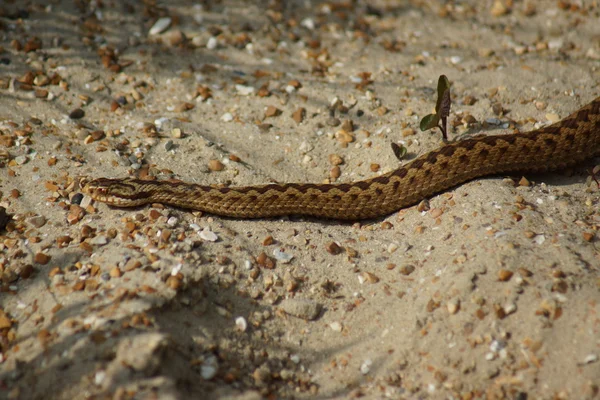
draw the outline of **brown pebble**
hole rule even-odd
[[[414,273],[415,267],[412,265],[402,265],[404,266],[400,267],[399,272],[403,275],[410,275],[413,271]]]
[[[402,136],[405,137],[412,136],[416,134],[416,131],[412,128],[406,128],[401,131]]]
[[[417,209],[419,212],[428,211],[430,208],[428,200],[424,199],[426,200],[422,200],[417,206]]]
[[[333,255],[337,255],[341,253],[343,250],[338,244],[334,242],[331,242],[326,245],[326,251],[331,254]]]
[[[40,253],[36,253],[34,257],[34,262],[39,264],[46,265],[50,260],[51,258],[52,257],[44,253],[38,252]]]
[[[266,269],[273,269],[275,268],[275,264],[274,260],[270,257],[267,256],[265,252],[261,252],[256,258],[256,262],[262,267]]]
[[[335,166],[343,164],[344,161],[342,157],[336,154],[330,154],[328,157],[329,161],[331,165]]]
[[[20,191],[17,189],[12,189],[10,193],[10,196],[15,199],[20,197],[21,195]]]
[[[265,246],[268,246],[273,244],[274,242],[274,238],[270,235],[269,235],[264,238],[262,243],[264,247]]]
[[[370,283],[372,284],[377,283],[380,281],[380,278],[375,275],[375,274],[368,272],[364,272],[363,275],[364,279]]]
[[[341,175],[341,170],[339,166],[335,166],[331,168],[330,173],[330,178],[333,180],[337,180]]]
[[[373,172],[378,172],[380,169],[380,165],[376,163],[371,163],[370,166],[370,170]]]
[[[181,288],[182,284],[182,282],[180,278],[176,276],[169,276],[167,279],[166,284],[168,287],[174,290],[177,290]]]
[[[523,177],[522,177],[517,185],[527,187],[531,185],[530,181],[527,178]]]
[[[116,266],[115,266],[110,270],[109,275],[114,278],[118,278],[122,276],[122,271]]]
[[[228,157],[230,161],[237,162],[241,162],[241,158],[236,155],[232,154],[231,153]]]
[[[31,264],[27,264],[20,268],[19,273],[19,277],[22,279],[26,279],[30,278],[34,271],[34,267]]]
[[[85,112],[80,108],[77,108],[70,113],[69,116],[70,119],[80,119],[84,117],[85,116]]]
[[[219,160],[213,159],[209,161],[208,166],[209,170],[214,171],[222,171],[224,168],[224,166]]]
[[[301,107],[294,111],[292,115],[292,119],[298,124],[300,124],[304,120],[306,113],[306,112],[305,108]]]
[[[283,112],[281,110],[271,105],[267,107],[267,108],[265,111],[265,118],[266,118],[278,116]]]
[[[513,272],[508,270],[502,269],[501,268],[498,272],[498,279],[503,282],[510,280],[513,275]]]
[[[140,268],[142,264],[139,260],[131,259],[129,259],[125,265],[123,269],[127,272]]]
[[[583,232],[582,235],[583,240],[587,242],[592,242],[595,236],[596,235],[592,232]]]

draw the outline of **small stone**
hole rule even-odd
[[[503,282],[510,280],[513,275],[513,272],[505,269],[502,269],[498,271],[498,279]]]
[[[240,316],[235,319],[235,323],[236,327],[239,331],[244,332],[246,331],[248,326],[247,322],[245,318]]]
[[[113,266],[115,267],[111,268],[110,273],[109,271],[110,276],[114,278],[118,278],[122,276],[122,273],[118,266]]]
[[[183,137],[183,131],[179,128],[173,128],[171,132],[172,137],[176,138],[178,139]]]
[[[592,242],[595,236],[596,235],[592,232],[583,232],[582,235],[583,240],[587,242]]]
[[[330,154],[328,157],[329,161],[332,166],[337,166],[343,164],[344,161],[342,157],[336,154]]]
[[[214,171],[222,171],[224,168],[224,166],[219,160],[213,159],[209,161],[208,166],[209,170]]]
[[[140,268],[142,265],[141,261],[137,260],[132,258],[128,260],[124,267],[124,270],[127,272]]]
[[[159,34],[163,32],[169,28],[171,24],[171,18],[167,17],[162,17],[164,18],[159,18],[150,29],[149,31],[149,35],[154,35]]]
[[[343,328],[342,324],[339,322],[335,321],[330,324],[330,328],[334,331],[337,332],[341,332]]]
[[[498,17],[507,14],[510,10],[504,3],[502,0],[495,0],[490,11],[491,13],[494,17]]]
[[[300,107],[295,111],[294,111],[292,115],[292,119],[298,124],[300,124],[304,120],[306,112],[305,108]]]
[[[344,250],[335,242],[331,242],[326,245],[326,251],[331,254],[333,255],[337,255],[341,253]]]
[[[28,157],[25,155],[20,155],[16,157],[15,157],[14,161],[19,165],[22,165],[28,162]]]
[[[413,265],[405,265],[401,267],[400,267],[399,271],[401,274],[406,276],[412,274],[410,273],[414,272],[415,268]]]
[[[281,302],[281,309],[286,313],[295,317],[310,321],[316,319],[319,315],[321,311],[321,305],[318,303],[311,300],[305,299],[298,299],[294,298],[292,299],[286,299]]]
[[[460,300],[458,299],[451,299],[447,304],[447,308],[449,313],[452,315],[456,314],[459,311],[460,307]]]
[[[334,166],[330,171],[330,178],[334,181],[338,179],[341,175],[341,170],[339,166]]]
[[[280,261],[285,264],[289,263],[294,257],[292,254],[286,253],[281,249],[277,248],[278,249],[273,250],[273,256],[274,256],[276,260]]]
[[[523,177],[522,177],[519,182],[519,186],[527,187],[531,185],[530,181],[527,178]]]
[[[375,275],[375,274],[368,272],[364,272],[362,275],[363,279],[368,282],[372,284],[377,283],[380,281],[380,278]]]
[[[406,137],[415,135],[416,131],[412,128],[406,128],[402,130],[401,133],[403,137]]]
[[[174,290],[177,290],[181,288],[182,286],[182,282],[180,278],[176,276],[169,276],[167,279],[166,284],[168,287]]]
[[[218,236],[208,228],[204,228],[199,234],[200,237],[204,240],[211,242],[215,242],[218,240]]]
[[[100,246],[105,245],[108,243],[108,239],[106,236],[102,235],[99,235],[89,240],[89,242],[91,245],[95,245]]]
[[[50,260],[51,258],[52,257],[44,253],[38,252],[40,253],[36,253],[34,257],[34,262],[42,265],[46,265]]]
[[[47,221],[45,217],[43,216],[37,216],[29,218],[28,222],[32,225],[37,228],[40,228],[45,225]]]
[[[85,112],[80,108],[77,108],[70,113],[69,116],[70,119],[80,119],[84,117],[85,116]]]
[[[273,117],[281,115],[282,111],[279,109],[271,105],[267,107],[265,111],[265,118]]]
[[[560,119],[560,118],[557,114],[553,113],[547,113],[546,115],[546,119],[552,123],[555,123],[559,121]]]
[[[233,115],[231,113],[227,112],[228,113],[223,114],[221,118],[221,120],[225,122],[229,122],[233,120]]]

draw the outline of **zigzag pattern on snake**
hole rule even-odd
[[[241,187],[214,187],[180,182],[139,180],[131,178],[117,179],[100,178],[90,182],[82,189],[95,200],[121,207],[130,207],[153,203],[160,203],[189,209],[200,210],[219,215],[241,218],[258,218],[288,215],[302,215],[341,220],[359,220],[383,216],[412,205],[435,194],[476,178],[488,175],[515,172],[538,172],[563,169],[600,155],[600,97],[555,124],[525,133],[484,136],[453,142],[421,156],[390,173],[358,182],[333,184],[288,183]]]

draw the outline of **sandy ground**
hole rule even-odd
[[[0,234],[0,399],[204,398],[235,399],[284,398],[599,399],[600,355],[600,192],[584,167],[553,174],[499,177],[474,181],[382,219],[353,224],[294,217],[245,221],[164,207],[112,208],[80,195],[80,179],[137,175],[210,184],[243,185],[271,182],[351,182],[395,169],[399,164],[389,145],[395,142],[407,146],[407,160],[440,146],[439,132],[419,132],[418,121],[434,108],[437,77],[445,73],[452,83],[451,139],[456,141],[468,135],[530,130],[566,116],[598,96],[600,77],[600,4],[596,1],[390,1],[370,2],[272,1],[164,2],[50,0],[0,2],[0,203],[12,218]]]

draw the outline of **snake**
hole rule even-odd
[[[119,207],[133,207],[156,203],[228,217],[241,218],[261,218],[297,215],[328,219],[353,221],[383,217],[474,179],[486,176],[519,172],[534,173],[565,169],[600,155],[600,96],[559,122],[527,132],[477,136],[444,144],[437,149],[424,154],[388,173],[364,180],[347,183],[281,183],[236,187],[219,187],[167,180],[147,180],[132,178],[102,178],[91,180],[84,185],[83,191],[96,201]]]

